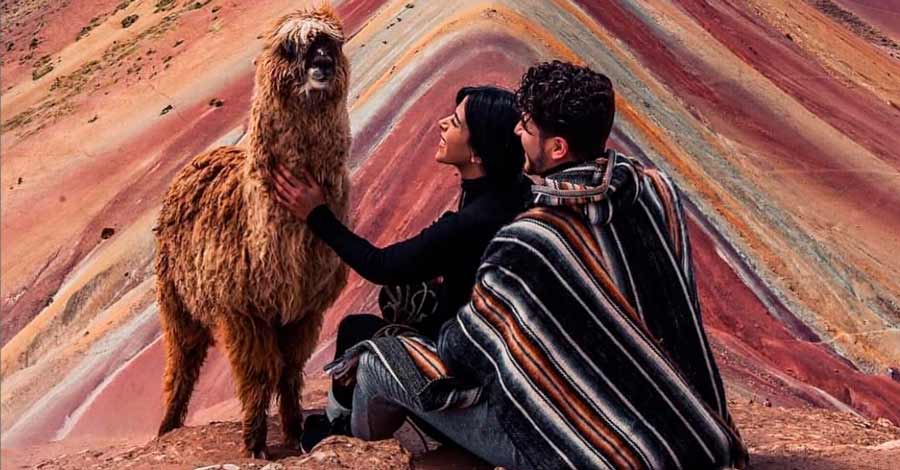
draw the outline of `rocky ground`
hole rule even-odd
[[[269,436],[273,458],[271,462],[240,458],[240,425],[235,422],[214,422],[201,426],[190,426],[149,442],[116,442],[104,446],[82,447],[76,442],[60,443],[13,453],[4,451],[2,469],[36,468],[46,470],[129,469],[281,470],[292,469],[489,469],[493,468],[459,450],[436,447],[434,442],[428,441],[428,452],[423,447],[422,439],[407,427],[395,439],[371,443],[343,436],[328,438],[307,455],[289,451],[279,446],[280,434],[276,419],[271,419]],[[752,468],[770,470],[864,470],[893,470],[900,461],[900,429],[883,420],[873,421],[846,413],[807,408],[782,408],[741,400],[729,404],[751,453]]]

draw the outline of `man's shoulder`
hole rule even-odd
[[[570,230],[574,227],[582,227],[587,222],[582,214],[568,207],[559,207],[537,206],[528,209],[520,214],[509,224],[503,227],[497,234],[498,238],[507,237],[524,238],[540,238],[555,237],[561,232]]]
[[[531,224],[538,223],[554,225],[563,224],[571,224],[575,223],[580,224],[588,222],[583,217],[582,213],[575,209],[567,206],[534,206],[519,214],[515,219],[513,224],[520,224],[520,226],[527,226]]]
[[[492,240],[483,260],[487,264],[498,265],[515,272],[528,272],[538,263],[547,263],[549,259],[554,264],[567,262],[570,258],[561,256],[561,253],[579,252],[578,247],[584,247],[585,239],[593,236],[583,215],[569,208],[563,207],[534,207],[522,213],[511,223],[500,230]]]

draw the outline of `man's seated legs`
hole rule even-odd
[[[415,392],[406,390],[377,357],[369,352],[361,354],[356,373],[357,384],[354,392],[351,425],[353,436],[366,440],[389,439],[400,428],[407,416],[413,416],[444,436],[431,436],[443,440],[448,439],[486,461],[497,462],[508,468],[529,468],[530,466],[516,450],[487,399],[482,398],[479,402],[469,407],[429,412],[417,412]]]
[[[353,436],[366,440],[379,440],[391,438],[396,431],[401,427],[407,416],[406,408],[410,406],[412,396],[371,353],[367,352],[360,356],[356,374],[356,388],[353,394],[353,412],[351,418],[351,428]]]

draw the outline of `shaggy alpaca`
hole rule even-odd
[[[249,150],[225,146],[198,156],[177,175],[165,198],[157,229],[157,294],[166,349],[166,367],[164,379],[165,414],[159,429],[159,435],[182,426],[195,382],[215,332],[224,340],[243,409],[243,436],[246,455],[266,458],[266,411],[273,394],[278,394],[285,445],[298,449],[302,425],[299,395],[303,383],[302,370],[316,343],[325,309],[332,304],[346,283],[347,270],[332,251],[275,201],[271,176],[276,163],[282,163],[297,173],[303,168],[323,186],[330,207],[343,216],[348,204],[349,179],[346,164],[350,141],[347,89],[350,65],[340,49],[344,40],[342,25],[330,6],[290,13],[277,22],[258,60],[249,129]]]

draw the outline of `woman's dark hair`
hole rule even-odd
[[[573,156],[579,160],[599,158],[605,150],[606,142],[611,131],[615,112],[614,92],[609,78],[586,67],[577,66],[567,62],[553,61],[535,65],[527,70],[516,93],[517,104],[522,113],[535,123],[540,130],[542,138],[557,136],[565,139]]]
[[[520,114],[516,105],[515,94],[508,90],[492,86],[479,86],[477,87],[464,87],[457,92],[456,101],[457,105],[468,97],[465,107],[465,117],[469,131],[469,143],[475,154],[482,160],[487,178],[500,183],[516,182],[521,176],[524,163],[524,152],[519,137],[513,132],[520,118]]]

